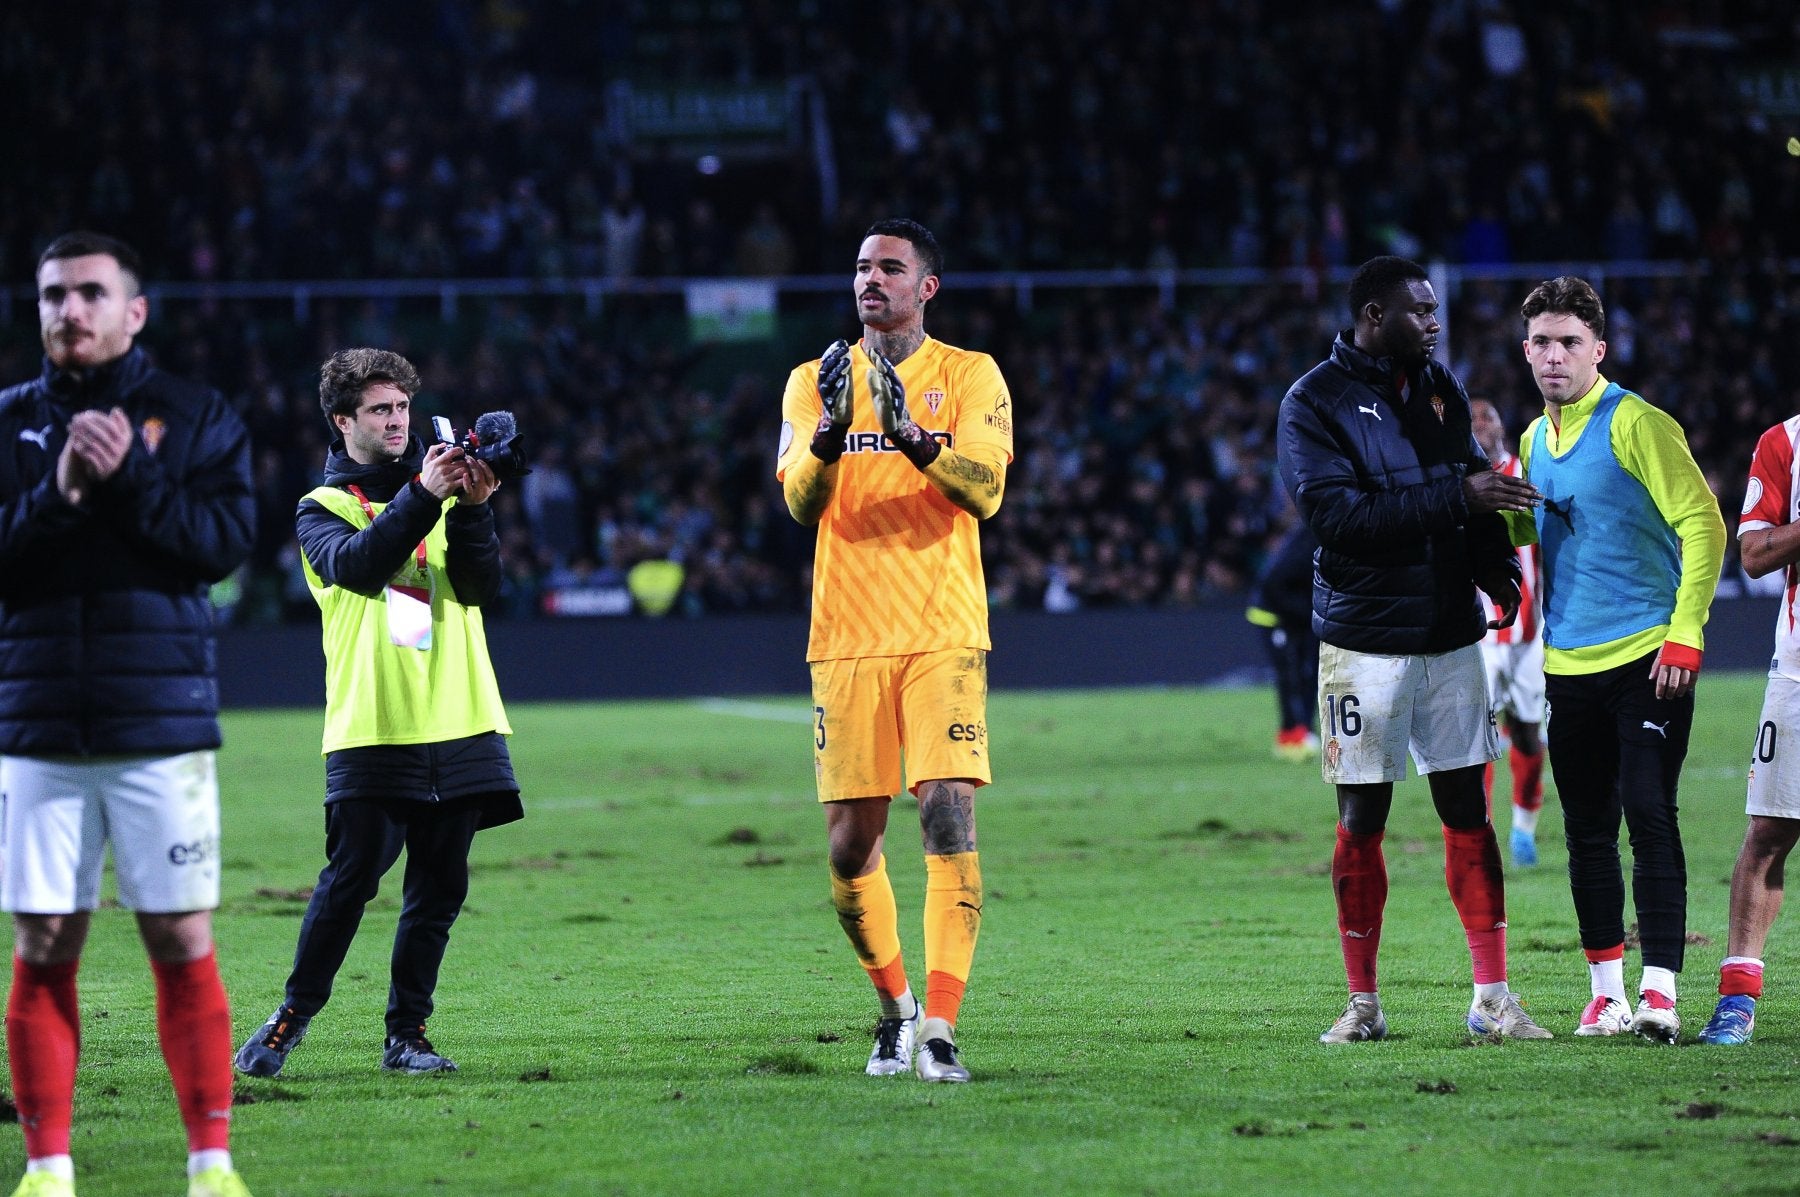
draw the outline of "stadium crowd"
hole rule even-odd
[[[8,71],[35,81],[1,136],[12,168],[0,180],[0,271],[23,281],[50,231],[87,223],[136,240],[155,280],[841,273],[840,253],[874,217],[903,211],[934,227],[950,258],[933,334],[997,357],[1022,413],[1009,497],[983,540],[994,604],[1022,609],[1192,603],[1241,590],[1288,518],[1268,446],[1279,390],[1325,352],[1345,316],[1338,287],[1295,284],[1180,291],[1172,308],[1141,290],[1046,291],[1026,314],[1010,292],[958,289],[958,271],[1181,266],[1338,267],[1386,251],[1478,267],[1569,258],[1706,260],[1710,269],[1659,281],[1600,280],[1611,318],[1608,373],[1675,411],[1730,511],[1757,432],[1788,412],[1800,365],[1774,349],[1800,332],[1800,285],[1784,264],[1799,251],[1800,164],[1740,101],[1733,62],[1792,49],[1796,31],[1777,3],[1747,3],[1726,36],[1699,26],[1706,5],[1602,3],[1518,24],[1493,0],[1437,5],[1220,2],[1182,16],[1165,4],[926,3],[881,12],[841,3],[568,6],[533,0],[250,6],[215,15],[174,3],[102,4],[112,19],[69,25],[30,5],[0,11]],[[784,363],[736,369],[710,354],[568,301],[497,299],[457,326],[434,328],[391,302],[316,302],[304,316],[241,302],[172,302],[144,340],[171,370],[221,386],[244,414],[257,443],[258,543],[235,603],[241,621],[311,618],[291,536],[294,500],[315,481],[326,434],[311,391],[318,361],[350,344],[392,345],[421,363],[427,405],[464,421],[489,408],[513,409],[537,448],[537,472],[501,496],[510,614],[591,609],[557,597],[623,587],[640,561],[681,563],[677,613],[798,610],[806,595],[811,540],[787,518],[771,473]],[[814,137],[763,160],[712,162],[616,138],[605,82],[774,82],[807,75],[822,97],[840,203],[822,214]],[[1495,399],[1516,435],[1537,405],[1518,350],[1523,283],[1473,283],[1447,296],[1452,364],[1474,394]],[[22,304],[0,350],[8,379],[35,372],[35,342]],[[849,304],[819,327],[814,354],[849,322]],[[1370,79],[1392,80],[1382,104],[1356,102]],[[129,130],[109,113],[144,112]]]
[[[571,5],[541,0],[414,0],[397,4],[242,5],[221,13],[187,4],[105,2],[88,22],[66,23],[41,6],[10,5],[0,18],[9,76],[34,80],[2,138],[11,168],[0,182],[0,264],[11,278],[69,218],[132,231],[156,278],[208,279],[770,274],[838,269],[833,251],[885,213],[904,210],[932,227],[963,269],[1351,264],[1376,251],[1465,262],[1718,257],[1800,252],[1800,174],[1739,98],[1743,65],[1791,59],[1798,31],[1781,0],[1734,4],[1730,31],[1711,27],[1713,4],[1608,0],[1519,20],[1501,0],[1424,4],[1254,0],[1198,4],[939,0],[882,10],[840,1]],[[769,160],[722,152],[702,174],[695,158],[623,135],[607,84],[777,85],[794,76],[816,81],[830,138],[798,137]],[[839,178],[839,210],[823,213],[814,156],[827,144]]]

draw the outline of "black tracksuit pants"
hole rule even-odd
[[[1583,948],[1608,948],[1624,941],[1624,888],[1618,843],[1621,817],[1627,829],[1633,858],[1632,881],[1643,964],[1680,971],[1684,958],[1686,919],[1686,869],[1677,816],[1678,776],[1687,751],[1694,709],[1693,695],[1673,700],[1657,700],[1650,674],[1654,653],[1614,669],[1587,675],[1547,674],[1549,758],[1563,811],[1570,883]]]
[[[326,807],[328,861],[311,896],[302,922],[285,1001],[296,1013],[310,1018],[327,1004],[335,978],[359,926],[366,904],[376,896],[382,878],[406,849],[402,905],[394,940],[386,1024],[389,1037],[416,1035],[433,1011],[433,996],[450,931],[466,897],[469,879],[469,852],[482,811],[476,802],[431,803],[403,800],[340,799]]]
[[[1275,628],[1265,629],[1265,645],[1274,670],[1281,729],[1302,727],[1311,732],[1318,731],[1317,709],[1319,642],[1311,631],[1310,622],[1302,624],[1284,622]]]

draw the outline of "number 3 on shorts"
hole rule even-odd
[[[1340,695],[1327,695],[1328,738],[1341,735],[1346,738],[1353,738],[1360,734],[1363,726],[1359,700],[1353,692]]]
[[[815,717],[815,743],[816,749],[822,751],[826,746],[825,710],[823,706],[814,706],[813,710]]]

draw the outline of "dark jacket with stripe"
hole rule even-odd
[[[1396,388],[1397,365],[1359,350],[1348,330],[1339,334],[1329,357],[1293,384],[1280,405],[1278,444],[1279,470],[1301,516],[1320,540],[1313,583],[1313,628],[1323,642],[1365,653],[1403,655],[1446,652],[1480,641],[1486,623],[1474,589],[1520,578],[1518,562],[1499,514],[1470,515],[1464,498],[1463,477],[1490,466],[1473,437],[1468,396],[1454,374],[1434,360],[1419,368],[1405,399]],[[1434,396],[1442,402],[1442,416],[1431,401]]]
[[[0,391],[0,753],[23,756],[162,755],[219,746],[211,584],[229,575],[248,556],[253,540],[254,512],[248,433],[240,419],[217,391],[169,376],[136,348],[81,379],[47,365],[40,378]],[[135,432],[119,472],[93,488],[80,509],[65,502],[56,485],[56,464],[76,411],[122,407]]]

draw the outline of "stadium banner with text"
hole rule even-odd
[[[797,110],[787,83],[758,83],[706,86],[680,85],[657,86],[618,81],[607,88],[607,122],[611,136],[619,144],[656,140],[679,145],[710,145],[728,149],[733,144],[785,144],[795,136]]]
[[[770,339],[774,334],[776,325],[777,289],[772,280],[709,280],[689,283],[685,289],[690,338],[697,343],[754,341]]]

